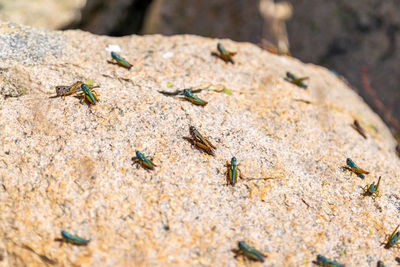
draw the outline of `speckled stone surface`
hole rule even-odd
[[[14,90],[25,88],[17,97],[1,93],[0,105],[0,266],[158,266],[179,265],[231,266],[251,264],[242,258],[235,259],[231,250],[237,248],[237,241],[244,240],[267,255],[265,266],[311,266],[318,253],[350,266],[375,266],[378,259],[393,267],[398,250],[386,249],[381,245],[397,225],[400,207],[399,180],[400,162],[394,151],[395,143],[387,128],[362,100],[339,79],[324,68],[301,62],[293,58],[270,54],[251,44],[184,35],[168,37],[158,35],[115,38],[92,35],[81,31],[51,32],[5,24],[0,27],[0,88],[7,86],[6,80],[12,79]],[[55,98],[54,86],[74,83],[78,80],[90,81],[99,86],[100,103],[90,107],[75,97]],[[203,108],[156,92],[206,85],[229,88],[232,95],[205,90],[197,95],[210,103]],[[217,148],[215,158],[198,150],[182,138],[189,135],[189,125],[195,125]],[[236,155],[243,174],[249,177],[276,177],[272,180],[239,181],[234,188],[226,185],[226,162]],[[92,241],[86,248],[55,242],[62,229]],[[237,51],[236,65],[227,64],[210,54],[216,49],[217,42],[222,42],[228,50]],[[109,45],[119,45],[123,57],[134,65],[130,70],[106,62],[110,59]],[[131,163],[136,150],[140,150],[158,165],[154,171],[147,171]],[[310,76],[308,91],[301,89],[283,80],[287,69],[300,76]],[[364,186],[376,181],[382,175],[381,196],[375,201],[362,195]],[[363,180],[343,170],[347,157],[371,173]],[[350,126],[356,117],[365,128],[368,136],[366,140]],[[17,45],[4,47],[12,41]]]

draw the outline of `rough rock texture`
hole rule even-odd
[[[12,21],[21,24],[37,27],[43,27],[49,29],[57,29],[78,19],[80,14],[79,10],[84,5],[86,0],[28,0],[30,1],[22,0],[2,0],[0,3],[0,21]]]
[[[244,262],[243,258],[234,259],[232,251],[241,239],[269,255],[264,266],[310,266],[318,253],[352,266],[373,266],[379,258],[389,266],[395,264],[396,249],[385,250],[381,244],[397,225],[400,208],[399,182],[400,162],[394,151],[394,141],[385,125],[352,90],[326,69],[310,64],[306,65],[293,58],[270,54],[254,45],[185,35],[168,37],[158,35],[115,38],[96,36],[80,31],[50,32],[4,24],[0,28],[1,76],[13,78],[15,89],[24,88],[25,93],[17,97],[0,97],[0,266],[117,266],[216,265],[233,266]],[[78,80],[92,80],[94,85],[99,85],[100,101],[97,106],[89,106],[75,97],[54,98],[54,85],[71,84]],[[226,86],[233,94],[204,91],[197,95],[210,102],[204,108],[160,94],[156,90],[174,90],[208,83]],[[239,181],[235,187],[227,186],[225,178],[225,162],[236,156],[243,174],[249,177],[276,177],[272,180]],[[189,125],[195,125],[217,148],[215,157],[203,153],[184,140],[189,134]],[[130,71],[107,62],[110,58],[108,45],[119,45],[122,55],[134,65]],[[56,242],[62,229],[91,240],[86,248]],[[131,165],[135,149],[153,158],[158,167],[153,172]],[[237,52],[235,65],[227,64],[210,54],[216,47],[217,42],[222,42],[226,48]],[[347,157],[372,173],[363,180],[341,169]],[[310,77],[308,90],[301,89],[282,79],[288,69],[297,75]],[[377,180],[378,176],[383,176],[378,201],[362,196],[362,187]],[[356,117],[365,128],[368,136],[367,141],[350,127]],[[3,48],[12,42],[13,47]]]
[[[399,66],[400,58],[400,2],[396,0],[381,1],[377,0],[354,0],[350,1],[342,0],[325,1],[313,0],[290,0],[293,6],[293,16],[288,25],[289,38],[292,54],[304,61],[322,65],[335,70],[343,75],[357,88],[359,92],[385,119],[396,131],[400,133],[400,105],[396,105],[400,100],[400,70]],[[369,89],[362,74],[362,66],[365,66],[371,83]],[[393,112],[394,118],[390,116]]]

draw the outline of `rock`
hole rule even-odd
[[[93,33],[110,35],[115,36],[120,36],[138,33],[142,27],[144,18],[146,11],[152,0],[87,0],[85,5],[82,9],[80,19],[75,21],[66,27],[67,29],[77,28],[89,31]]]
[[[161,0],[154,0],[151,4],[146,16],[141,33],[148,34],[160,33],[165,35],[189,33],[217,38],[229,38],[239,41],[247,41],[255,43],[266,49],[273,51],[277,53],[286,54],[289,52],[289,46],[285,23],[290,17],[292,13],[292,6],[286,1],[276,3],[272,0],[237,0],[233,5],[231,1],[223,0],[207,1]]]
[[[85,4],[85,0],[61,0],[57,1],[49,0],[36,0],[32,1],[18,0],[3,0],[1,3],[0,21],[12,21],[16,23],[21,24],[50,29],[58,29],[70,23],[75,20],[79,19],[80,13],[80,8]]]
[[[166,35],[188,33],[211,37],[228,38],[239,41],[247,41],[257,43],[261,41],[263,30],[263,18],[259,10],[259,0],[238,0],[234,2],[227,0],[204,1],[198,0],[191,1],[177,0],[154,0],[151,5],[145,20],[143,32],[147,34],[160,33]]]
[[[394,0],[388,1],[362,0],[346,1],[336,0],[327,2],[315,0],[308,1],[296,0],[290,0],[293,7],[293,16],[288,24],[288,31],[292,54],[304,61],[322,65],[338,72],[345,76],[356,89],[385,120],[396,132],[400,132],[400,105],[395,105],[400,101],[398,91],[400,84],[399,66],[400,56],[399,47],[400,27],[399,2]],[[370,86],[365,81],[369,76]],[[362,73],[364,67],[367,71]]]
[[[395,141],[382,121],[346,84],[322,67],[303,63],[291,57],[273,55],[254,45],[187,35],[167,37],[158,35],[115,38],[94,35],[80,31],[53,32],[3,24],[0,31],[0,63],[1,75],[13,80],[15,89],[25,88],[25,93],[16,97],[0,97],[0,233],[0,266],[76,265],[81,266],[191,265],[233,265],[245,262],[241,257],[235,260],[233,251],[241,240],[265,253],[267,266],[297,266],[304,262],[310,263],[320,254],[351,266],[361,266],[381,260],[390,266],[398,252],[394,249],[385,250],[381,244],[397,225],[400,204],[399,185],[400,162],[394,151]],[[89,81],[99,86],[100,102],[94,106],[83,103],[76,97],[54,98],[54,86],[71,84],[78,80]],[[212,83],[210,89],[226,87],[231,93],[203,91],[197,95],[210,103],[204,107],[157,93],[161,90],[169,91]],[[215,157],[202,152],[183,139],[189,132],[189,125],[194,126],[216,146]],[[233,155],[237,158],[243,175],[250,177],[273,177],[273,180],[241,180],[233,187],[226,184],[226,163]],[[111,53],[105,49],[111,45],[121,48],[120,54],[134,65],[130,70],[108,63]],[[59,242],[61,228],[90,241],[89,245],[83,248]],[[228,50],[237,52],[234,66],[210,55],[220,41]],[[136,167],[131,160],[137,150],[152,159],[157,166],[153,172]],[[341,169],[348,157],[371,173],[363,180]],[[362,195],[364,186],[376,181],[382,175],[380,198],[375,201]],[[309,76],[308,89],[304,90],[283,80],[287,70],[299,76]],[[355,117],[366,130],[369,139],[364,139],[351,126]],[[19,46],[5,48],[11,42]]]

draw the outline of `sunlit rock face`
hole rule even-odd
[[[2,24],[0,28],[0,230],[0,265],[5,266],[73,266],[138,266],[203,265],[232,266],[246,262],[241,256],[235,259],[232,250],[242,240],[264,253],[266,266],[300,266],[303,262],[310,263],[320,254],[350,266],[364,266],[379,259],[390,266],[395,264],[396,250],[383,248],[381,244],[398,224],[400,162],[394,151],[395,142],[379,117],[340,79],[324,68],[302,62],[290,57],[271,54],[252,44],[187,35],[167,37],[157,35],[116,38],[94,35],[80,31],[55,32],[22,27],[14,24]],[[99,101],[95,106],[83,100],[80,94],[55,98],[55,85],[73,85],[77,80],[95,86]],[[183,138],[191,136],[189,126],[193,126],[215,146],[214,157]],[[206,106],[199,106],[183,99],[182,95],[168,96],[158,91],[174,92],[185,88],[204,89],[194,95],[208,102]],[[233,187],[226,180],[227,164],[236,156],[241,175]],[[86,247],[59,242],[62,229],[91,242]],[[370,172],[363,180],[345,169],[346,158],[350,158],[360,167]],[[218,43],[234,53],[234,65],[210,54],[215,51]],[[374,202],[370,196],[363,196],[365,185],[375,182],[381,176],[380,195]],[[309,77],[306,90],[285,80],[287,70],[299,77]],[[156,165],[153,170],[146,169],[132,161],[138,150]],[[112,63],[110,50],[115,51],[133,65],[129,70]],[[355,118],[366,131],[367,140],[351,127]]]

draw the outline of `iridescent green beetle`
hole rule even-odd
[[[90,242],[90,240],[86,240],[80,237],[73,235],[69,233],[64,230],[62,230],[61,233],[62,237],[62,241],[68,243],[76,245],[85,246]]]
[[[374,199],[377,197],[379,197],[379,185],[381,180],[381,176],[380,176],[376,185],[373,183],[369,185],[367,185],[363,188],[364,194],[370,196]]]
[[[393,231],[391,235],[389,235],[387,243],[385,244],[385,248],[388,249],[394,246],[397,242],[400,236],[400,232],[397,231],[400,225],[398,225],[394,231]]]
[[[273,177],[267,177],[255,178],[247,177],[243,176],[243,175],[240,169],[239,169],[236,157],[232,157],[230,162],[228,162],[226,163],[227,171],[227,180],[228,184],[232,185],[233,187],[237,182],[240,177],[243,180],[268,180],[277,179]]]
[[[238,177],[239,170],[238,169],[236,157],[232,157],[231,162],[227,162],[228,171],[227,174],[228,183],[233,186],[236,184]]]
[[[154,167],[157,166],[152,161],[152,160],[147,159],[140,151],[136,151],[136,157],[134,157],[131,159],[140,164],[145,168],[152,170],[154,170]]]
[[[363,174],[369,174],[369,172],[362,169],[355,164],[352,160],[353,159],[347,158],[346,161],[347,166],[344,166],[344,168],[349,170],[353,172],[359,176],[361,178],[365,178],[365,175]]]
[[[237,250],[233,250],[235,254],[235,258],[239,256],[240,255],[242,255],[246,257],[251,260],[255,261],[264,262],[267,256],[257,250],[244,242],[245,241],[239,241],[238,244],[238,248]]]
[[[82,83],[81,87],[83,91],[84,95],[84,99],[85,99],[90,103],[95,105],[95,103],[96,105],[98,100],[97,93],[93,90],[89,89],[89,88],[86,84]]]
[[[303,77],[301,78],[297,77],[293,74],[289,72],[286,72],[286,76],[285,80],[290,82],[296,85],[305,89],[307,89],[307,85],[302,81],[309,79],[309,77]]]
[[[110,61],[107,62],[114,64],[117,64],[128,69],[130,69],[132,66],[128,61],[123,58],[118,54],[116,52],[112,51],[111,53],[112,59],[116,62]]]
[[[185,99],[191,102],[196,105],[204,106],[207,105],[208,102],[201,99],[197,97],[188,89],[184,89],[183,91],[184,97],[183,99]]]

